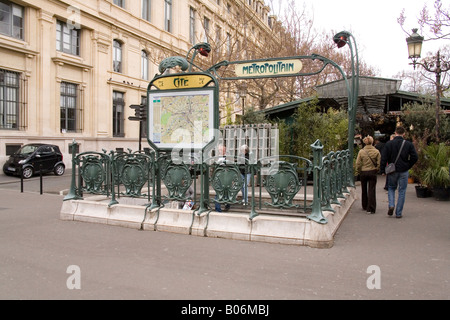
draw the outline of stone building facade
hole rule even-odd
[[[185,56],[193,44],[211,39],[223,39],[224,47],[229,46],[233,17],[245,15],[248,23],[244,27],[256,35],[263,33],[270,34],[271,20],[269,9],[262,0],[67,0],[0,0],[0,166],[4,163],[8,155],[21,145],[34,142],[58,144],[64,155],[66,166],[71,167],[69,146],[74,139],[78,142],[80,151],[122,148],[136,150],[138,146],[139,122],[127,120],[135,112],[128,106],[145,101],[148,83],[158,71],[158,62],[169,55]],[[251,42],[250,32],[239,30],[235,34],[248,37]],[[236,109],[241,105],[237,100]]]

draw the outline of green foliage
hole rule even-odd
[[[345,149],[347,148],[348,128],[348,116],[347,112],[343,111],[337,111],[333,109],[329,109],[327,113],[320,116],[320,118],[322,121],[321,127],[319,127],[318,137],[325,147],[324,148],[324,153]]]
[[[291,150],[292,140],[291,142],[290,135],[291,130],[292,132],[292,127],[288,125],[285,121],[280,121],[276,124],[278,124],[279,134],[279,150],[281,155],[285,155],[294,154]]]
[[[225,125],[229,125],[233,124],[232,117],[231,118],[232,112],[232,107],[231,103],[227,103],[225,107],[225,111],[226,115],[225,116],[226,118]]]
[[[450,161],[450,146],[446,146],[443,142],[439,144],[432,144],[426,147],[424,150],[425,157],[427,161],[428,165],[423,174],[423,183],[429,186],[434,187],[450,187],[450,175],[449,171]]]
[[[329,109],[327,113],[321,113],[318,104],[318,99],[316,98],[308,103],[303,103],[296,111],[293,117],[294,121],[290,124],[283,120],[278,124],[280,135],[280,154],[291,154],[301,156],[307,158],[311,157],[311,146],[318,138],[324,146],[323,152],[325,154],[331,151],[346,149],[348,126],[348,116],[346,112]]]
[[[403,118],[405,127],[410,128],[412,124],[413,131],[411,130],[410,134],[416,137],[423,137],[427,132],[431,133],[430,137],[430,141],[436,141],[434,136],[436,125],[436,112],[435,103],[425,102],[423,104],[416,102],[406,104],[403,109]],[[442,112],[440,114],[440,124],[439,133],[441,141],[450,141],[450,117]]]
[[[429,136],[427,129],[424,133],[423,139],[418,138],[413,140],[414,146],[418,155],[418,160],[415,164],[410,170],[410,177],[414,178],[414,180],[418,181],[420,185],[425,185],[424,180],[424,173],[429,164],[426,158],[425,154],[425,150],[427,147],[426,141]]]
[[[245,124],[255,124],[266,123],[268,122],[265,117],[264,113],[255,111],[254,107],[251,107],[247,110],[245,110],[245,113],[243,117],[243,120]]]

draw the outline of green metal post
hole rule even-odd
[[[156,151],[151,155],[152,159],[152,163],[151,167],[152,173],[152,199],[151,204],[149,208],[151,210],[159,207],[159,204],[156,198],[156,189],[155,191],[156,185],[156,178],[157,166],[156,168],[157,163],[156,162],[157,153]]]
[[[249,218],[251,220],[255,217],[259,215],[256,211],[255,208],[255,178],[254,180],[255,170],[256,164],[250,164],[251,180],[252,187],[251,190],[252,190],[251,210]],[[248,190],[248,186],[246,186],[247,188]]]
[[[75,162],[76,154],[76,146],[77,144],[74,138],[73,141],[71,145],[72,147],[72,171],[71,184],[70,189],[68,193],[64,198],[63,201],[70,200],[80,199],[80,198],[76,193],[76,160]]]
[[[351,187],[355,187],[353,169],[354,145],[356,115],[358,102],[359,88],[359,61],[357,48],[355,38],[350,32],[346,31],[342,31],[334,36],[334,41],[338,46],[338,48],[343,47],[346,43],[349,46],[351,55],[352,73],[351,102],[349,98],[349,105],[348,109],[349,117],[348,139],[349,161],[350,164],[348,174],[348,179],[347,184]]]
[[[111,155],[107,164],[109,168],[109,170],[107,170],[106,174],[110,176],[111,181],[110,184],[108,182],[108,189],[110,186],[111,190],[111,200],[108,205],[108,207],[110,207],[119,203],[116,199],[115,194],[115,181],[117,176],[115,171],[116,167],[115,162],[115,152],[111,150]]]
[[[325,224],[329,221],[323,216],[321,205],[321,192],[322,192],[320,175],[323,168],[323,146],[320,140],[316,140],[311,146],[313,153],[313,195],[312,212],[307,218],[321,224]]]

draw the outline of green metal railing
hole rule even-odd
[[[109,206],[118,204],[121,197],[144,198],[148,201],[146,209],[161,209],[170,201],[184,202],[189,200],[195,203],[193,214],[200,215],[214,210],[215,203],[233,206],[230,215],[237,211],[248,212],[250,220],[261,214],[294,215],[302,215],[318,223],[328,223],[322,211],[334,211],[331,204],[340,204],[339,198],[344,198],[352,181],[349,175],[351,163],[348,150],[331,152],[324,156],[322,143],[318,140],[311,146],[313,156],[312,160],[292,155],[273,156],[260,159],[255,163],[250,163],[248,159],[235,156],[202,157],[198,163],[172,159],[170,154],[161,154],[156,156],[155,152],[144,153],[131,151],[119,153],[114,151],[72,153],[72,175],[70,191],[63,200],[83,199],[84,194],[103,195],[110,199]],[[243,204],[237,199],[243,187],[246,174],[250,174],[251,182],[248,188],[249,202]]]

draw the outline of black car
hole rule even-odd
[[[22,174],[23,178],[27,179],[33,176],[34,174],[42,172],[42,173],[53,172],[59,176],[64,174],[65,170],[65,165],[63,161],[63,156],[58,146],[49,144],[41,144],[35,143],[33,144],[28,144],[23,146],[10,157],[3,166],[3,170],[6,175],[18,175]]]

